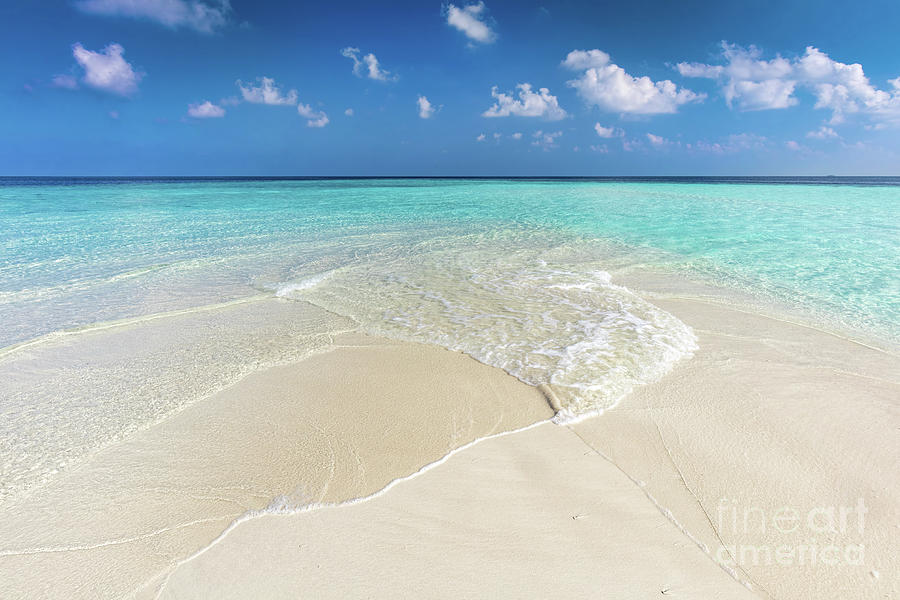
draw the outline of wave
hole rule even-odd
[[[656,380],[696,349],[696,336],[684,323],[613,281],[585,247],[567,245],[530,248],[524,243],[511,247],[507,238],[499,248],[494,240],[478,236],[463,236],[430,242],[410,251],[389,253],[279,286],[278,297],[301,299],[358,322],[366,333],[437,345],[465,353],[486,364],[500,368],[531,386],[551,385],[559,403],[557,421],[566,422],[607,410],[638,385]]]
[[[335,271],[325,271],[303,279],[297,282],[291,283],[281,283],[276,286],[275,296],[282,298],[289,298],[296,293],[316,286],[324,281],[332,275]]]

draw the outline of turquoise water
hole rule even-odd
[[[526,245],[530,235],[552,244],[579,243],[587,249],[594,242],[598,258],[606,254],[740,288],[807,312],[821,321],[895,340],[900,339],[900,186],[522,181],[412,180],[147,182],[82,185],[10,185],[7,179],[0,192],[0,348],[51,332],[107,320],[241,298],[291,281],[388,252],[417,252],[416,244],[439,237],[448,241],[464,235],[509,236],[511,245]]]
[[[534,385],[551,384],[562,406],[558,420],[576,419],[607,409],[638,385],[655,380],[697,350],[697,339],[690,327],[620,284],[626,273],[662,272],[740,292],[732,297],[781,310],[826,328],[896,347],[900,333],[900,181],[825,182],[535,181],[486,180],[132,181],[0,180],[0,500],[40,485],[90,454],[238,381],[255,370],[289,362],[328,348],[335,333],[356,330],[458,350]]]

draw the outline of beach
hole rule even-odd
[[[0,55],[0,204],[0,600],[527,600],[900,600],[900,2],[628,2],[473,0],[320,3],[279,0],[10,0],[0,2]]]
[[[260,372],[96,457],[24,505],[7,508],[16,520],[4,520],[3,594],[125,597],[285,597],[300,593],[321,597],[456,597],[469,594],[514,597],[521,593],[588,595],[603,592],[619,597],[665,592],[682,597],[883,597],[896,593],[898,487],[889,474],[899,458],[888,442],[897,435],[897,357],[825,333],[698,298],[670,297],[653,300],[693,325],[705,350],[658,382],[642,388],[605,414],[573,424],[555,424],[547,394],[458,353],[349,333],[335,337],[332,347],[305,360]],[[864,564],[796,564],[753,564],[718,549],[812,545],[865,546]],[[802,511],[843,506],[855,509],[860,498],[865,504],[864,526],[858,531],[855,512],[847,534],[812,531],[782,534],[769,522],[764,532],[757,519],[786,507]],[[745,530],[744,510],[755,510]],[[732,509],[740,511],[736,530]]]
[[[369,219],[348,209],[341,233],[261,252],[272,240],[264,237],[212,262],[129,272],[128,278],[99,277],[100,295],[87,282],[14,296],[5,309],[34,317],[34,326],[11,332],[0,361],[7,424],[0,538],[0,597],[136,598],[257,597],[484,597],[885,598],[900,595],[900,487],[894,475],[900,462],[900,358],[890,336],[891,295],[834,305],[843,292],[825,281],[779,297],[796,273],[760,257],[760,287],[741,285],[750,268],[708,279],[733,263],[695,254],[683,260],[701,273],[673,267],[673,248],[633,247],[522,223],[496,233],[498,216],[452,201],[465,233],[432,218],[407,222],[403,211],[372,230],[359,230],[355,219]],[[105,321],[62,323],[100,297]],[[733,256],[755,256],[775,242],[765,238],[752,251],[736,243]],[[67,294],[74,310],[53,313],[53,294]],[[607,193],[609,188],[571,187],[571,194]],[[250,291],[238,292],[246,272],[256,273]],[[448,192],[437,184],[425,204]],[[124,259],[109,253],[118,273]]]

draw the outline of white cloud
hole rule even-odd
[[[521,140],[523,136],[524,135],[520,132],[512,133],[510,137],[516,140]]]
[[[83,79],[84,83],[97,89],[124,96],[133,95],[138,89],[138,85],[144,73],[136,72],[130,64],[123,59],[124,49],[121,45],[114,43],[107,45],[102,52],[96,52],[85,49],[79,42],[73,45],[73,55],[75,59],[85,72]]]
[[[761,52],[753,46],[747,49],[722,42],[722,54],[726,61],[726,65],[710,65],[699,63],[680,63],[675,66],[680,74],[687,77],[698,77],[722,80],[723,93],[729,106],[737,105],[741,110],[760,110],[785,108],[795,105],[797,101],[793,94],[797,82],[791,76],[793,68],[790,61],[780,56],[768,61],[759,59]]]
[[[582,50],[574,50],[568,54],[566,58],[562,63],[563,66],[569,69],[577,71],[602,67],[609,63],[611,57],[607,53],[597,49],[593,49],[588,51]]]
[[[686,77],[705,78],[715,79],[724,73],[724,66],[716,66],[699,63],[677,63],[676,68],[681,75]]]
[[[807,47],[804,56],[797,61],[797,69],[804,83],[812,87],[817,98],[815,108],[824,108],[832,110],[832,123],[842,122],[846,113],[866,112],[877,120],[900,123],[900,87],[897,79],[888,81],[894,89],[890,92],[876,89],[865,75],[861,64],[847,64],[835,61],[814,47]]]
[[[80,0],[75,3],[75,7],[83,12],[106,16],[120,16],[154,21],[173,29],[185,27],[204,33],[210,33],[222,27],[227,23],[231,10],[229,0],[210,1],[188,0]]]
[[[652,147],[657,149],[670,148],[682,148],[682,142],[678,140],[673,140],[647,132],[645,135],[646,139]],[[688,143],[686,147],[690,149],[691,145]]]
[[[481,142],[485,141],[486,137],[484,133],[479,134],[476,139],[477,142]]]
[[[604,154],[608,154],[609,150],[607,146],[605,145],[590,145],[590,148],[592,151]]]
[[[329,120],[326,113],[322,111],[315,111],[310,105],[301,103],[297,105],[298,114],[307,119],[307,127],[318,128],[323,127],[329,123]]]
[[[729,105],[737,98],[741,109],[750,111],[755,110],[778,109],[785,108],[795,105],[798,101],[793,95],[796,82],[789,80],[770,79],[758,82],[746,80],[731,82],[727,86],[725,94]]]
[[[684,88],[678,88],[671,80],[653,81],[648,77],[633,77],[617,65],[609,62],[609,55],[597,49],[589,51],[577,50],[570,52],[562,65],[573,70],[585,70],[580,78],[568,82],[589,105],[595,105],[603,110],[620,113],[645,114],[675,113],[680,105],[703,100],[705,96]]]
[[[840,137],[834,129],[823,125],[817,130],[808,132],[806,135],[807,138],[824,140],[825,139],[836,138]]]
[[[240,80],[236,82],[244,100],[251,103],[280,106],[292,106],[296,105],[298,114],[307,119],[307,127],[323,127],[330,122],[325,112],[316,110],[307,104],[300,103],[297,90],[291,89],[285,94],[276,84],[273,78],[263,76],[256,79],[259,85],[245,84]]]
[[[483,113],[483,117],[503,117],[512,116],[535,117],[543,117],[549,120],[559,120],[566,117],[567,112],[560,107],[556,96],[551,95],[547,88],[540,88],[537,92],[533,92],[530,83],[517,84],[518,94],[518,101],[513,95],[499,92],[496,86],[492,87],[491,96],[497,100],[493,106]]]
[[[360,78],[364,76],[377,81],[395,81],[399,78],[389,71],[382,69],[377,57],[372,53],[366,54],[360,58],[360,52],[359,48],[351,47],[345,47],[340,51],[341,55],[353,61],[353,73]]]
[[[876,121],[900,123],[900,89],[895,80],[890,80],[893,91],[879,90],[872,85],[859,64],[847,64],[836,61],[815,47],[809,46],[801,57],[789,59],[778,56],[771,60],[763,60],[761,51],[753,46],[745,48],[722,41],[722,55],[725,65],[710,65],[699,63],[679,63],[676,68],[683,76],[711,78],[718,81],[729,106],[735,106],[743,110],[782,109],[799,104],[799,99],[793,94],[798,87],[808,88],[816,98],[815,108],[832,110],[831,124],[842,122],[848,113],[865,113]]]
[[[502,136],[502,134],[500,133],[495,133],[494,132],[493,137],[495,140],[499,140]]]
[[[220,106],[216,105],[209,101],[205,101],[197,104],[189,104],[188,111],[188,116],[195,118],[219,118],[224,117],[226,113],[225,109]]]
[[[351,108],[347,108],[344,112],[345,115],[349,117],[355,116],[354,115],[354,110]]]
[[[791,140],[785,142],[785,145],[789,150],[794,151],[798,151],[802,150],[802,147],[798,142]]]
[[[432,117],[435,113],[436,109],[431,103],[425,96],[419,95],[417,101],[418,113],[420,118],[424,119],[428,119]]]
[[[73,90],[78,88],[78,84],[76,78],[70,75],[55,75],[51,81],[51,85],[58,88]]]
[[[296,90],[292,89],[285,94],[281,92],[280,88],[276,86],[274,79],[265,76],[257,78],[259,85],[255,86],[251,84],[244,85],[240,79],[236,83],[240,90],[243,98],[246,102],[270,105],[283,105],[292,106],[298,103],[298,94]]]
[[[609,127],[611,128],[604,127],[599,123],[595,123],[594,129],[599,137],[603,138],[624,137],[624,131],[619,128]]]
[[[492,43],[496,38],[496,34],[484,20],[485,6],[483,0],[476,3],[470,4],[460,8],[452,4],[447,5],[446,10],[447,24],[462,32],[472,41],[482,43]]]
[[[540,147],[546,151],[557,146],[557,139],[563,135],[562,131],[550,132],[545,132],[538,130],[532,135],[535,139],[532,143],[532,145]]]

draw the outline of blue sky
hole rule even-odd
[[[202,0],[8,0],[0,6],[0,44],[4,62],[0,84],[0,175],[407,175],[900,174],[900,3],[885,1],[856,3],[787,1],[742,3],[694,1],[569,2],[565,1],[327,3]]]

